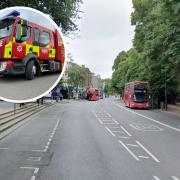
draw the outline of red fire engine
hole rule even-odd
[[[64,51],[64,46],[62,38],[57,30],[51,30],[26,20],[19,18],[20,14],[18,11],[14,11],[0,19],[0,74],[6,75],[11,75],[24,74],[28,80],[32,80],[36,75],[40,75],[42,71],[43,72],[61,72],[64,62],[65,58]]]
[[[97,101],[99,98],[99,93],[98,89],[88,87],[86,90],[87,95],[87,99],[90,101]]]
[[[123,101],[124,99],[125,106],[132,108],[144,108],[148,109],[149,107],[149,83],[146,81],[133,81],[129,83],[126,83],[125,85],[124,94]]]

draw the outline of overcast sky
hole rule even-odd
[[[79,64],[83,64],[88,67],[89,67],[91,71],[101,75],[102,78],[106,78],[111,77],[112,73],[112,68],[113,62],[118,53],[123,50],[127,50],[132,47],[132,41],[134,33],[134,29],[131,25],[130,15],[133,10],[132,7],[132,0],[113,0],[109,1],[101,0],[85,0],[83,5],[81,9],[84,13],[81,16],[80,24],[79,26],[80,30],[79,37],[74,40],[68,40],[68,50],[73,56],[75,62]]]

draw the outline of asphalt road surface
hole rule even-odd
[[[42,74],[42,76],[36,77],[32,80],[26,80],[24,76],[16,76],[0,77],[0,97],[6,98],[12,100],[28,100],[36,97],[41,95],[51,88],[57,80],[59,76],[59,73],[44,73],[46,74]]]
[[[28,122],[12,133],[0,141],[0,180],[180,180],[180,118],[155,111],[141,110],[133,110],[126,108],[118,99],[105,99],[95,102],[81,101],[75,102],[71,101],[66,104],[57,104],[49,108],[30,118]]]

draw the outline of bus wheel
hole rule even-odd
[[[30,80],[34,79],[34,78],[36,74],[36,68],[35,64],[33,60],[32,60],[28,62],[26,66],[26,70],[25,75],[26,73],[26,79]]]

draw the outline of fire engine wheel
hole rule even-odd
[[[26,79],[30,80],[34,79],[34,78],[36,74],[36,68],[35,64],[33,60],[32,60],[28,62],[26,66],[26,70],[25,75],[26,73]]]

